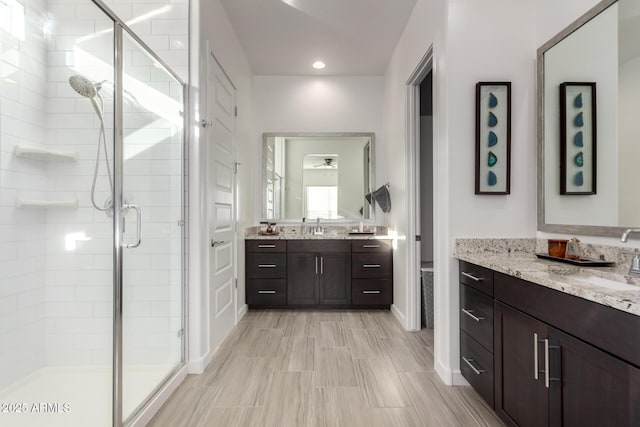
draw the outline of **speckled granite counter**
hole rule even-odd
[[[630,313],[640,316],[640,278],[626,275],[629,264],[624,261],[629,257],[617,250],[618,256],[612,255],[606,259],[613,259],[617,262],[616,266],[589,268],[540,259],[535,256],[536,247],[540,253],[541,242],[534,239],[456,239],[454,258],[484,267],[556,290]],[[616,286],[608,281],[620,283],[619,289],[610,289],[607,285]],[[603,285],[586,282],[599,282]]]
[[[374,239],[383,240],[389,240],[394,238],[388,231],[387,227],[375,226],[375,234],[349,234],[350,228],[343,226],[329,226],[325,227],[325,232],[321,235],[315,235],[309,232],[301,234],[298,226],[282,226],[278,234],[267,235],[259,234],[257,227],[250,227],[245,230],[245,239],[250,240],[322,240],[335,239],[340,240],[351,239],[370,240]],[[307,226],[309,230],[314,227],[310,222]]]

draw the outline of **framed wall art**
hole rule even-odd
[[[476,156],[475,179],[475,194],[486,194],[503,195],[510,194],[510,165],[511,143],[511,82],[478,82],[476,86]]]
[[[560,195],[585,195],[596,194],[596,167],[597,163],[596,142],[596,82],[565,82],[560,85],[560,181]]]

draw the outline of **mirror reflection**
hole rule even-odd
[[[610,228],[640,226],[640,201],[634,188],[640,177],[637,161],[640,157],[640,121],[636,118],[640,107],[640,3],[632,0],[604,1],[595,16],[582,18],[585,23],[573,31],[574,24],[540,49],[539,54],[542,89],[540,93],[542,105],[541,153],[542,159],[539,170],[542,189],[539,205],[541,222],[538,229],[550,231],[564,231],[551,226],[562,225],[600,227],[565,230],[587,234],[599,234],[618,233]],[[574,96],[565,92],[566,99],[561,100],[563,86],[577,88],[584,87],[585,82],[595,88],[595,114],[593,122],[579,120],[580,108],[587,108]],[[592,171],[595,176],[595,190],[589,193],[588,179],[581,180],[583,168],[585,176]],[[573,192],[561,192],[562,182],[582,186],[586,189],[575,188]],[[593,129],[593,160],[587,157],[590,153],[588,134]],[[566,108],[566,120],[561,112]]]
[[[263,179],[264,213],[265,219],[287,220],[301,220],[301,218],[357,221],[371,219],[372,208],[364,196],[371,192],[372,158],[374,133],[342,133],[304,134],[270,133],[263,135]]]

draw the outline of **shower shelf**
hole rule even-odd
[[[77,153],[73,151],[55,150],[39,146],[31,145],[18,145],[14,147],[14,153],[16,156],[35,160],[46,161],[77,161]]]
[[[77,199],[67,200],[47,200],[29,199],[17,198],[15,204],[16,208],[63,208],[76,209],[79,207],[79,203]]]

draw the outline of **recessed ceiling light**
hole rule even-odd
[[[320,69],[324,69],[326,65],[324,62],[320,61],[317,61],[312,64],[313,68],[320,70]]]

